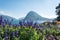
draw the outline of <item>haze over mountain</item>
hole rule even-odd
[[[30,11],[24,19],[24,21],[40,21],[40,22],[49,20],[51,19],[45,18],[39,15],[35,12],[34,11]]]
[[[20,19],[20,21],[30,21],[37,22],[41,22],[39,23],[50,20],[52,19],[45,18],[39,15],[35,12],[34,11],[30,11],[26,16],[26,17],[18,19],[11,17],[7,15],[3,15],[1,12],[0,16],[2,16],[3,20],[2,18],[3,22],[5,18],[6,19],[10,22],[13,24],[18,24]],[[12,18],[14,20],[11,22]]]
[[[11,21],[11,24],[18,24],[20,22],[18,20],[14,18],[7,15],[0,14],[0,18],[2,15],[2,21],[4,22],[6,20],[10,23]],[[13,21],[12,22],[12,20],[13,20]]]

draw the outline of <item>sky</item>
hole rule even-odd
[[[0,14],[7,15],[13,17],[17,19],[25,17],[28,13],[28,12],[33,11],[40,15],[40,16],[48,18],[56,18],[57,16],[55,11],[56,11],[55,7],[56,9],[56,5],[57,7],[60,2],[60,0],[0,0]]]

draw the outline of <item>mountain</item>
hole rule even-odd
[[[33,21],[38,22],[36,21],[40,22],[39,21],[41,22],[46,21],[51,19],[45,18],[39,15],[35,12],[34,11],[30,11],[24,19],[24,21]]]
[[[31,21],[41,23],[45,21],[51,20],[47,18],[45,18],[39,15],[35,12],[34,11],[30,11],[26,16],[26,17],[18,19],[16,19],[12,17],[5,15],[0,14],[0,18],[2,15],[2,21],[4,22],[6,19],[9,23],[14,24],[19,24],[19,21],[25,21],[23,22],[27,21]],[[13,21],[12,22],[12,20],[13,20]]]
[[[18,24],[20,22],[18,20],[12,17],[5,15],[0,14],[0,18],[2,15],[2,21],[4,22],[6,20],[10,23],[11,21],[11,24]],[[13,21],[12,22],[12,20],[13,20]]]

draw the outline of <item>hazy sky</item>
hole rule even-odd
[[[18,18],[25,17],[29,11],[34,11],[40,15],[44,17],[51,18],[55,18],[56,16],[55,9],[56,11],[55,7],[60,3],[60,0],[0,0],[0,14],[8,15],[13,17]]]

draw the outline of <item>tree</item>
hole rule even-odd
[[[58,16],[56,20],[59,21],[60,21],[60,3],[56,8],[56,12]]]

